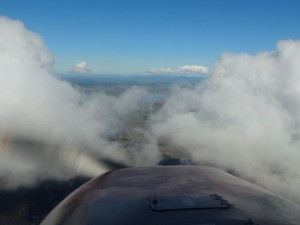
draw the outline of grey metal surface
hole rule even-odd
[[[82,187],[61,203],[45,220],[42,225],[70,224],[75,225],[79,224],[100,225],[130,225],[134,224],[149,225],[208,225],[236,225],[240,224],[265,225],[300,225],[300,210],[299,206],[264,189],[214,168],[199,166],[171,166],[169,167],[153,167],[120,169],[105,174],[93,180]],[[165,204],[161,210],[154,210],[155,206],[150,204],[155,200],[154,193],[159,204],[169,200],[171,204]],[[225,208],[214,208],[216,202],[225,204]],[[212,200],[209,198],[217,198]]]

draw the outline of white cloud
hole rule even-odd
[[[146,71],[155,74],[172,74],[185,75],[183,74],[192,75],[206,75],[208,72],[208,68],[204,66],[198,65],[186,65],[176,69],[171,68],[167,68],[151,69],[150,71]]]
[[[72,69],[71,71],[77,73],[88,73],[92,71],[88,68],[88,65],[86,61],[80,61],[82,62],[77,63]]]
[[[184,66],[183,66],[177,71],[181,74],[207,74],[208,72],[208,68],[203,66],[197,65],[186,65]]]
[[[117,143],[110,143],[109,138],[120,132],[127,122],[140,107],[139,101],[146,95],[146,90],[139,88],[131,88],[118,97],[97,93],[87,95],[74,88],[68,83],[55,78],[51,71],[52,57],[42,39],[36,34],[26,29],[22,22],[0,16],[0,125],[0,180],[7,183],[1,183],[1,187],[29,183],[41,175],[45,178],[47,174],[53,176],[71,175],[77,172],[93,175],[98,174],[102,171],[95,159],[103,156],[116,159],[123,159],[129,163],[130,159]],[[35,152],[24,151],[24,147],[20,148],[13,143],[9,146],[14,149],[7,150],[7,140],[13,140],[20,137],[38,143],[47,143],[46,148],[37,148]],[[73,67],[79,72],[89,72],[87,65],[84,61]],[[149,151],[147,155],[138,153],[138,158],[149,160]],[[158,154],[152,150],[153,161]],[[58,147],[49,148],[47,144]],[[4,156],[1,152],[9,152]],[[63,146],[67,149],[67,151],[63,151]],[[77,154],[79,149],[84,149]]]
[[[183,87],[175,89],[173,94],[168,100],[161,111],[156,115],[153,126],[153,133],[159,138],[163,137],[169,139],[171,143],[184,149],[191,155],[192,159],[207,162],[219,167],[233,170],[243,177],[251,180],[271,190],[300,203],[299,191],[300,187],[300,71],[299,63],[300,55],[300,41],[279,41],[275,52],[263,52],[253,56],[246,54],[224,54],[214,67],[210,73],[210,78],[205,82],[194,87]]]

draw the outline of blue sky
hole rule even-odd
[[[139,73],[159,68],[179,68],[185,65],[200,65],[208,67],[212,66],[224,52],[245,53],[254,54],[261,51],[269,51],[274,49],[279,39],[300,39],[300,1],[294,0],[276,0],[272,1],[264,0],[134,0],[63,0],[57,1],[35,0],[0,0],[0,14],[23,21],[26,27],[42,36],[54,57],[56,71],[63,72],[69,70],[76,64],[82,61],[86,61],[93,72],[98,73]]]

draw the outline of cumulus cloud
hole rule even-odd
[[[38,177],[70,175],[77,171],[84,174],[95,175],[101,173],[103,169],[95,159],[103,157],[130,163],[130,159],[118,144],[111,143],[110,138],[122,130],[129,118],[133,116],[140,106],[140,101],[146,94],[145,90],[133,87],[117,97],[109,96],[100,93],[87,95],[73,88],[69,83],[59,80],[51,73],[52,63],[52,58],[41,37],[27,29],[22,22],[4,17],[0,17],[0,120],[0,187],[17,185],[31,182]],[[82,62],[76,66],[82,71],[88,71],[86,63]],[[149,158],[149,154],[146,156],[140,153],[139,157],[145,157]]]
[[[300,69],[299,65],[300,53],[300,41],[287,40],[279,42],[275,51],[260,53],[254,56],[246,54],[224,54],[210,72],[211,76],[204,83],[190,87],[174,87],[173,93],[159,112],[152,116],[151,132],[139,130],[135,133],[144,135],[145,143],[140,143],[141,149],[129,153],[135,162],[144,163],[154,162],[159,154],[157,148],[157,140],[165,138],[173,145],[182,149],[189,153],[192,159],[234,171],[241,176],[300,203],[299,193],[300,185]],[[48,175],[61,176],[72,172],[62,168],[66,163],[71,169],[73,165],[84,173],[94,174],[102,172],[94,158],[105,156],[131,163],[130,159],[119,145],[112,143],[110,138],[117,134],[135,114],[139,110],[141,98],[146,95],[145,90],[134,87],[117,97],[100,94],[87,95],[79,92],[67,83],[57,79],[52,74],[52,57],[39,36],[25,28],[22,22],[0,17],[0,150],[0,178],[1,187],[27,183],[39,177]],[[202,71],[196,66],[184,66],[178,69],[163,69],[169,74],[188,74],[188,71]],[[12,141],[17,137],[22,137],[26,144],[21,148]],[[32,155],[32,146],[27,140],[35,140],[38,144]],[[46,155],[47,160],[43,160],[38,156],[41,152]],[[46,140],[51,143],[42,144]],[[58,163],[53,163],[53,157]],[[64,159],[62,164],[58,159]]]
[[[77,63],[72,69],[71,71],[76,73],[80,73],[83,74],[91,72],[91,71],[88,66],[88,63],[86,61],[82,61],[78,63]]]
[[[148,72],[154,74],[168,74],[185,75],[183,74],[192,75],[206,75],[208,72],[208,68],[204,66],[198,65],[186,65],[177,69],[167,68],[162,68],[149,70]]]
[[[300,187],[300,74],[299,60],[300,56],[300,41],[287,40],[278,42],[275,52],[263,52],[253,56],[246,54],[224,54],[214,67],[208,80],[200,85],[191,88],[183,87],[175,89],[173,95],[164,106],[162,110],[153,120],[153,133],[159,138],[167,138],[175,145],[187,151],[193,159],[236,172],[237,174],[284,196],[288,197],[292,200],[300,203],[299,191]]]

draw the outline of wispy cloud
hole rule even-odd
[[[82,61],[78,63],[71,69],[71,72],[80,73],[82,74],[91,72],[91,70],[90,70],[86,61]]]
[[[28,30],[22,22],[0,16],[0,125],[0,178],[1,188],[6,188],[29,184],[40,178],[53,177],[61,178],[79,174],[90,175],[97,175],[103,172],[103,168],[96,159],[103,158],[122,160],[126,164],[137,164],[141,162],[149,162],[148,165],[156,163],[160,155],[155,144],[155,139],[147,138],[147,143],[143,147],[152,151],[131,149],[127,156],[123,147],[116,142],[111,142],[111,137],[115,137],[122,132],[135,114],[140,112],[141,102],[147,96],[147,92],[144,88],[135,87],[129,88],[118,96],[113,96],[102,93],[94,93],[90,95],[75,88],[71,84],[56,78],[52,72],[52,56],[40,36]],[[86,62],[82,61],[74,67],[74,71],[86,73],[90,71]],[[152,158],[152,163],[148,160]]]
[[[183,74],[192,75],[206,75],[208,72],[208,68],[204,66],[198,65],[185,65],[181,67],[176,69],[172,68],[166,68],[152,69],[146,72],[148,72],[154,74],[176,74],[185,75]]]

